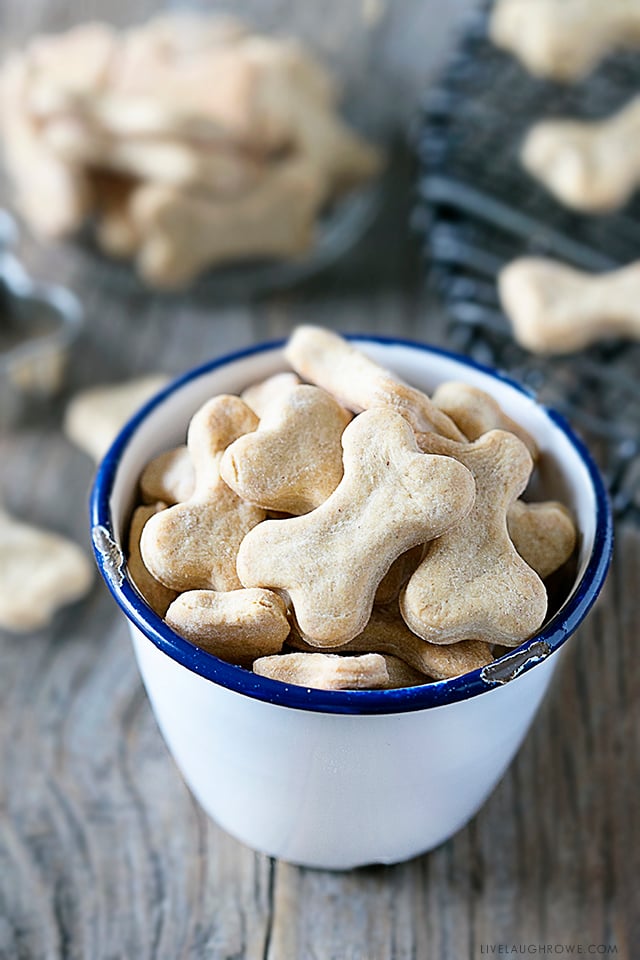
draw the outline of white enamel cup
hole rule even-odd
[[[562,418],[538,404],[532,396],[499,374],[448,352],[407,341],[366,336],[353,338],[361,349],[408,382],[429,392],[444,380],[461,380],[487,391],[538,440],[541,456],[536,495],[563,500],[574,512],[580,533],[576,579],[565,603],[537,636],[490,666],[455,679],[402,690],[342,692],[312,690],[262,678],[204,652],[173,632],[143,601],[128,578],[123,550],[138,477],[144,465],[157,454],[184,441],[188,419],[209,397],[219,393],[234,393],[286,367],[280,344],[266,344],[213,361],[175,381],[148,403],[123,429],[99,468],[92,496],[92,531],[97,563],[115,599],[128,619],[137,660],[159,727],[182,774],[201,805],[225,830],[251,847],[296,864],[335,869],[401,861],[436,847],[467,823],[497,784],[525,736],[559,661],[559,652],[592,606],[606,576],[612,549],[612,526],[607,494],[590,455]]]

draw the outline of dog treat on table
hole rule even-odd
[[[524,167],[548,189],[561,203],[579,212],[602,213],[613,211],[625,205],[640,183],[640,97],[635,97],[630,103],[608,119],[595,121],[581,121],[564,119],[541,121],[533,126],[522,145],[521,157]]]
[[[511,323],[515,338],[523,347],[535,353],[562,354],[580,350],[603,339],[618,337],[640,340],[640,262],[605,274],[591,275],[547,258],[524,257],[514,261],[502,270],[499,276],[498,285],[502,306]]]
[[[245,663],[280,652],[290,630],[285,603],[276,593],[262,589],[235,589],[228,591],[196,590],[183,593],[172,603],[167,612],[166,621],[175,630],[202,648],[230,662]]]
[[[260,35],[230,17],[175,13],[158,17],[141,26],[121,31],[90,23],[54,37],[35,37],[6,60],[1,77],[3,107],[1,124],[6,161],[22,215],[38,235],[59,237],[76,233],[88,218],[94,219],[97,241],[106,254],[133,259],[143,278],[160,289],[185,285],[201,272],[224,263],[262,258],[288,259],[303,256],[312,245],[318,216],[344,193],[375,176],[381,168],[381,154],[347,126],[338,114],[338,86],[330,73],[299,43],[291,39]],[[107,173],[120,179],[120,185],[104,186]]]
[[[460,383],[443,383],[431,398],[384,370],[335,334],[307,326],[294,332],[285,351],[297,371],[278,373],[245,388],[241,396],[214,396],[195,413],[188,427],[187,446],[173,447],[153,458],[140,474],[139,495],[143,505],[134,510],[130,531],[129,572],[141,593],[174,630],[208,652],[265,677],[322,689],[388,689],[450,679],[491,664],[494,644],[510,648],[531,637],[542,625],[548,605],[544,579],[565,564],[575,549],[577,530],[568,509],[556,502],[527,503],[517,499],[526,487],[538,449],[532,437],[487,393]],[[435,423],[462,439],[456,441],[434,432]]]
[[[515,646],[532,636],[543,623],[547,608],[547,596],[543,582],[518,554],[507,533],[506,516],[511,505],[524,490],[534,465],[525,445],[511,433],[494,429],[469,445],[455,444],[433,434],[421,436],[421,448],[429,453],[453,456],[468,467],[475,479],[476,496],[473,508],[465,519],[428,546],[424,559],[401,594],[401,612],[411,630],[427,641],[446,644],[470,638]]]
[[[152,516],[147,522],[142,532],[140,547],[145,566],[157,580],[176,591],[205,590],[235,590],[242,585],[236,573],[236,556],[241,542],[250,529],[264,520],[265,510],[241,500],[220,478],[220,461],[226,447],[239,437],[257,428],[258,418],[239,397],[222,395],[207,402],[190,421],[187,444],[195,472],[195,489],[189,499]]]
[[[19,521],[0,508],[0,629],[21,633],[38,630],[46,626],[59,608],[82,598],[89,590],[93,580],[93,567],[87,556],[75,543],[60,535]]]
[[[99,463],[124,424],[140,407],[166,384],[167,380],[165,376],[157,374],[121,383],[98,386],[81,391],[72,398],[65,411],[64,430],[69,440],[87,453]]]
[[[491,38],[496,45],[514,54],[533,75],[563,82],[572,82],[582,79],[609,53],[621,47],[640,45],[640,0],[540,0],[497,0],[492,11],[490,25]]]

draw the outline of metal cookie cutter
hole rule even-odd
[[[31,279],[18,259],[8,248],[16,240],[17,232],[13,219],[4,211],[0,210],[0,426],[6,426],[15,421],[29,402],[53,397],[62,387],[70,347],[80,331],[83,318],[83,311],[77,298],[68,290],[60,286],[39,283]]]

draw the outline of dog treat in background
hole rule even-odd
[[[514,54],[533,75],[567,83],[579,80],[588,74],[608,54],[621,47],[640,46],[640,0],[496,0],[491,16],[490,34],[494,44]]]
[[[514,261],[500,272],[498,286],[502,306],[511,323],[515,338],[525,348],[536,353],[563,354],[579,350],[604,339],[618,337],[640,340],[640,263],[603,274],[591,275],[547,258],[525,257]]]
[[[255,34],[249,27],[229,17],[173,13],[121,32],[100,24],[87,24],[60,35],[32,38],[23,50],[12,53],[2,69],[2,131],[6,162],[20,211],[37,235],[57,237],[73,234],[92,216],[98,244],[110,255],[133,259],[144,280],[161,289],[185,285],[201,272],[219,264],[259,258],[299,258],[313,246],[315,222],[326,207],[380,171],[381,155],[347,126],[338,113],[338,89],[333,77],[302,45],[291,39]]]
[[[558,502],[526,503],[517,499],[526,485],[539,449],[527,431],[483,391],[458,383],[443,383],[431,398],[380,367],[337,335],[316,327],[295,330],[285,352],[296,368],[246,387],[241,397],[222,395],[205,402],[190,421],[187,446],[174,447],[154,458],[142,471],[130,530],[129,573],[140,591],[173,629],[210,653],[269,678],[321,689],[384,689],[450,679],[492,663],[495,643],[513,647],[534,634],[544,619],[548,598],[542,581],[566,563],[575,547],[577,532],[569,511]],[[438,422],[462,440],[453,441],[425,428]],[[301,384],[299,376],[323,385]]]
[[[58,609],[83,597],[89,590],[93,580],[93,565],[83,551],[74,543],[58,534],[20,522],[0,508],[0,629],[22,633],[41,629],[49,623]]]
[[[167,377],[157,374],[121,383],[98,386],[81,391],[72,398],[65,411],[64,430],[69,440],[87,453],[98,463],[102,458],[115,438],[130,416],[167,383]]]
[[[604,213],[624,207],[640,183],[640,97],[635,97],[629,104],[609,118],[597,121],[582,121],[563,119],[542,121],[534,125],[526,137],[521,153],[522,163],[529,173],[540,181],[561,203],[577,211],[591,213]]]

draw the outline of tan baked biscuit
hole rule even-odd
[[[433,403],[453,420],[469,441],[473,441],[493,429],[501,429],[515,434],[527,447],[534,461],[538,458],[539,451],[536,442],[529,432],[506,414],[495,399],[490,394],[463,382],[449,381],[439,385],[432,397]]]
[[[277,595],[267,590],[258,589],[240,590],[223,591],[195,590],[182,593],[170,606],[166,615],[166,622],[177,632],[206,651],[232,663],[247,664],[256,658],[279,653],[290,630],[284,601]]]
[[[472,638],[514,647],[534,634],[543,623],[547,607],[547,596],[543,582],[518,554],[507,533],[506,516],[511,505],[526,487],[533,466],[531,457],[523,443],[511,433],[493,430],[470,445],[455,444],[434,435],[421,437],[421,447],[429,452],[454,456],[469,469],[475,478],[476,497],[474,506],[468,517],[427,547],[424,559],[409,581],[400,599],[402,615],[412,631],[425,640],[445,644]]]
[[[64,431],[69,440],[87,453],[97,462],[101,460],[120,430],[135,412],[167,383],[167,376],[155,374],[120,383],[103,385],[82,390],[74,396],[67,406],[64,419]]]
[[[74,543],[58,534],[22,523],[0,509],[0,628],[16,632],[35,631],[47,625],[60,607],[78,600],[88,592],[93,579],[93,566],[83,551]]]
[[[151,505],[140,506],[135,509],[130,522],[128,548],[127,568],[132,581],[146,602],[160,617],[164,617],[167,609],[176,597],[176,592],[168,588],[154,578],[145,567],[140,551],[140,539],[144,526],[149,518],[162,510],[166,509],[166,503],[157,502]]]
[[[244,538],[237,559],[238,574],[244,586],[260,586],[285,591],[291,600],[301,635],[315,645],[337,646],[360,634],[369,619],[377,586],[395,559],[411,547],[440,535],[467,514],[473,501],[474,487],[471,475],[458,461],[449,458],[424,456],[418,452],[413,432],[404,418],[387,407],[366,411],[348,425],[342,436],[344,476],[334,493],[317,509],[299,518],[266,521]]]
[[[464,640],[445,645],[430,643],[418,637],[410,631],[400,615],[396,604],[387,608],[374,608],[370,619],[361,634],[338,648],[332,648],[334,652],[345,653],[368,652],[389,654],[401,659],[415,670],[434,680],[446,680],[479,669],[493,661],[490,644],[477,640]],[[288,640],[289,645],[301,650],[311,651],[316,648],[302,640],[294,628]]]
[[[273,400],[280,399],[287,395],[293,387],[300,385],[300,379],[293,372],[282,372],[274,375],[264,380],[247,387],[240,395],[244,402],[255,412],[258,417],[262,417],[266,409]]]
[[[187,445],[183,445],[163,453],[149,462],[141,474],[139,483],[142,498],[145,503],[153,503],[161,500],[169,506],[186,501],[193,495],[195,487],[195,473]]]
[[[507,516],[507,524],[509,535],[517,551],[525,561],[543,580],[565,564],[574,551],[577,539],[577,532],[571,513],[563,504],[554,501],[531,503],[516,500],[509,509]]]
[[[265,511],[254,505],[243,502],[222,480],[219,472],[222,455],[227,446],[244,433],[254,430],[258,423],[257,417],[237,396],[221,395],[205,403],[193,417],[189,426],[187,444],[194,468],[196,481],[193,495],[188,499],[150,518],[144,528],[140,545],[144,564],[154,577],[167,586],[178,591],[209,589],[225,591],[241,587],[235,567],[238,548],[245,534],[264,519]]]
[[[303,325],[296,328],[285,349],[286,358],[301,377],[327,390],[346,408],[358,412],[375,407],[386,407],[396,410],[418,431],[434,430],[444,436],[461,441],[465,438],[450,418],[436,407],[424,393],[403,383],[391,373],[378,365],[336,333],[320,327]]]
[[[274,165],[262,182],[233,203],[221,202],[194,196],[169,186],[149,184],[140,188],[133,200],[133,217],[144,239],[138,259],[138,269],[148,282],[159,287],[177,287],[186,283],[204,269],[237,260],[268,258],[286,258],[302,256],[310,247],[314,239],[315,222],[325,191],[321,176],[308,163],[293,159]]]
[[[288,684],[323,690],[356,690],[400,688],[424,683],[428,679],[395,657],[369,653],[358,656],[344,656],[320,653],[292,653],[260,658],[253,663],[253,673]]]
[[[301,385],[293,388],[281,398],[276,398],[266,409],[256,431],[240,438],[227,448],[221,462],[221,477],[241,498],[269,509],[297,515],[309,512],[322,504],[337,487],[343,475],[341,436],[352,415],[339,405],[335,399],[325,391],[313,386]]]
[[[640,340],[640,262],[605,274],[591,275],[546,258],[523,257],[514,261],[502,270],[499,276],[499,294],[504,311],[511,322],[515,338],[525,348],[537,353],[562,354],[582,349],[602,339],[618,337]]]

